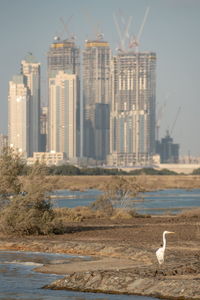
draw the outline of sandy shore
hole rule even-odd
[[[100,258],[91,258],[91,260],[87,261],[74,261],[70,262],[69,260],[65,262],[59,263],[55,262],[55,264],[44,265],[44,266],[35,269],[35,271],[46,273],[60,274],[61,275],[72,274],[78,272],[98,271],[103,270],[117,270],[131,268],[132,263],[131,260],[127,259],[114,258],[110,257],[102,257]]]

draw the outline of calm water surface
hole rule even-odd
[[[158,214],[162,214],[167,212],[171,213],[175,213],[179,212],[184,209],[198,207],[200,206],[200,189],[189,190],[179,189],[169,189],[171,190],[166,190],[150,192],[145,193],[141,195],[140,199],[129,201],[129,206],[136,209],[140,213]],[[98,190],[93,189],[91,190],[87,190],[83,192],[77,191],[72,191],[64,190],[54,191],[53,197],[54,206],[59,207],[67,207],[71,208],[77,206],[87,206],[97,199],[97,198],[102,192]]]
[[[137,296],[116,295],[85,293],[65,291],[42,289],[41,287],[57,279],[62,278],[61,276],[50,274],[42,274],[34,271],[33,269],[39,265],[47,263],[53,260],[57,260],[57,262],[68,259],[73,256],[58,254],[52,254],[32,252],[8,251],[0,251],[0,299],[7,300],[78,300],[95,300],[99,299],[104,300],[152,300],[157,298]]]

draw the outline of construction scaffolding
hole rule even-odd
[[[120,161],[124,158],[124,163],[130,165],[132,159],[132,164],[134,164],[144,160],[144,159],[148,160],[150,155],[155,152],[155,113],[156,81],[155,77],[156,57],[155,53],[147,52],[141,52],[128,51],[119,53],[114,57],[113,57],[111,69],[112,87],[112,101],[110,127],[110,156],[120,157]]]

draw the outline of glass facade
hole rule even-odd
[[[83,53],[83,112],[84,123],[83,156],[106,162],[106,157],[109,152],[109,129],[110,123],[109,119],[110,115],[110,104],[111,100],[110,93],[110,71],[111,51],[108,43],[102,40],[96,40],[92,41],[86,41]]]

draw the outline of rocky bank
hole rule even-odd
[[[142,268],[139,270],[132,269],[116,270],[109,270],[105,271],[101,270],[97,271],[77,272],[67,275],[62,279],[58,280],[47,286],[44,288],[75,290],[89,292],[114,293],[115,294],[131,294],[156,297],[162,299],[183,299],[194,300],[200,299],[200,286],[199,282],[200,278],[197,274],[196,277],[189,275],[163,275],[162,272],[155,275],[155,268],[151,269],[152,273],[146,272]],[[141,275],[141,269],[143,270]]]
[[[143,252],[144,256],[142,256],[142,251],[140,255],[143,259],[143,263],[136,254],[131,257],[133,258],[119,258],[107,257],[95,258],[95,260],[79,262],[69,262],[63,265],[51,265],[38,268],[37,271],[44,272],[50,272],[54,273],[65,274],[65,277],[54,282],[43,288],[57,289],[76,290],[86,292],[95,292],[119,294],[133,294],[146,296],[150,296],[162,299],[181,299],[194,300],[200,299],[200,276],[199,272],[200,268],[200,262],[198,259],[190,257],[190,261],[183,259],[180,264],[171,256],[170,262],[165,263],[161,268],[155,263],[151,263],[147,256],[151,253]],[[144,266],[145,259],[146,261]]]

